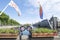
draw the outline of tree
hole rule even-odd
[[[1,16],[0,14],[0,20],[2,25],[7,25],[8,23],[9,16],[7,15],[3,12]],[[0,13],[1,13],[1,12],[0,11]]]
[[[17,20],[9,19],[8,23],[11,25],[21,25],[16,21]]]
[[[7,14],[3,12],[1,16],[0,14],[0,24],[3,25],[20,25],[16,20],[10,19],[11,18],[7,15],[5,15]],[[0,12],[1,14],[1,10]]]
[[[24,26],[29,27],[27,26],[31,26],[31,24],[24,24]]]

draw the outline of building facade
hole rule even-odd
[[[58,26],[58,22],[57,17],[53,17],[48,21],[50,21],[50,25],[51,24],[53,29],[56,30]]]

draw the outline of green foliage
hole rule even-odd
[[[0,33],[5,33],[6,31],[2,29],[0,29]]]
[[[9,18],[8,24],[13,25],[20,25],[16,20],[10,19]]]
[[[9,16],[4,13],[3,12],[1,16],[0,14],[0,20],[2,25],[6,25],[8,21],[9,17]]]
[[[31,25],[32,24],[25,24],[22,26],[26,26],[27,27]]]
[[[20,25],[16,20],[10,19],[11,18],[7,15],[5,15],[7,14],[3,12],[1,16],[0,14],[0,23],[1,21],[0,25]],[[0,12],[1,14],[1,10]]]
[[[45,28],[35,28],[37,29],[33,29],[32,32],[35,33],[53,33],[58,31],[54,30],[53,30]]]
[[[11,33],[12,34],[20,32],[18,30],[10,29],[0,29],[0,33]]]

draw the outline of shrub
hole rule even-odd
[[[35,28],[37,29],[33,29],[32,32],[35,33],[53,33],[57,31],[55,30],[53,30],[45,28]]]
[[[19,31],[18,30],[10,29],[0,29],[0,33],[18,33]]]

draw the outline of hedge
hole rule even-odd
[[[13,34],[14,33],[18,33],[19,31],[18,30],[10,29],[0,29],[0,33],[9,33]]]
[[[35,28],[37,29],[32,29],[32,33],[51,33],[58,32],[56,30],[52,30],[47,28]]]

